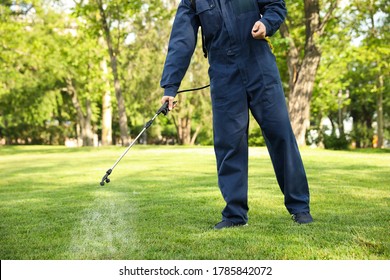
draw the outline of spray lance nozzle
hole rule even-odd
[[[105,175],[103,177],[100,183],[101,186],[104,186],[105,183],[109,183],[110,181],[111,180],[107,177],[111,174],[112,170],[111,168],[107,170]]]

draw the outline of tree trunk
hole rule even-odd
[[[8,124],[8,121],[5,117],[4,122],[4,124],[6,133],[5,138],[5,144],[7,145],[11,145],[12,143],[12,137],[10,136]]]
[[[378,138],[377,143],[377,148],[383,148],[384,144],[384,132],[383,134],[384,126],[383,107],[383,92],[384,86],[383,77],[381,74],[379,77],[379,90],[377,100],[377,134]]]
[[[191,118],[187,116],[185,117],[179,117],[178,122],[178,131],[179,143],[183,145],[189,145],[191,142]]]
[[[199,135],[201,128],[201,127],[202,126],[198,125],[195,132],[194,133],[191,137],[190,145],[194,145],[198,135]]]
[[[103,146],[110,145],[112,145],[112,115],[111,98],[111,94],[109,82],[107,75],[108,72],[107,67],[106,60],[102,60],[101,66],[103,73],[103,79],[105,82],[106,86],[105,90],[103,94],[102,103],[102,129],[101,142]]]
[[[93,146],[94,144],[94,134],[93,134],[91,121],[92,117],[92,111],[91,102],[88,98],[86,101],[86,115],[84,119],[83,140],[83,146]]]
[[[89,98],[86,102],[86,110],[87,112],[85,116],[83,112],[78,98],[78,97],[77,93],[70,78],[66,78],[67,87],[67,91],[68,93],[71,97],[72,102],[76,110],[77,114],[78,125],[79,125],[81,132],[80,130],[81,137],[83,141],[82,146],[92,146],[93,144],[93,134],[91,122],[92,112],[90,101]]]
[[[306,132],[310,125],[310,104],[315,80],[315,76],[320,62],[320,54],[316,49],[306,54],[300,67],[297,73],[297,77],[289,93],[288,102],[289,113],[293,130],[299,146],[304,146],[306,143]]]
[[[119,77],[117,67],[117,58],[112,43],[112,39],[110,29],[107,20],[102,1],[100,0],[96,0],[100,14],[102,27],[105,37],[110,57],[112,71],[114,79],[114,86],[118,107],[120,132],[122,144],[126,146],[129,144],[129,135],[124,97],[123,98]]]
[[[333,2],[327,13],[321,23],[320,16],[319,0],[304,0],[306,33],[305,40],[305,44],[303,58],[300,58],[299,50],[289,32],[287,23],[283,23],[280,28],[280,32],[283,38],[289,39],[289,48],[287,56],[287,62],[289,73],[289,81],[288,104],[290,118],[293,130],[297,140],[298,145],[302,146],[306,145],[306,132],[310,124],[310,103],[313,91],[316,75],[321,59],[321,53],[316,41],[316,38],[321,36],[324,30],[326,24],[329,20],[334,10],[337,6],[339,1]]]

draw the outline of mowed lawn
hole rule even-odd
[[[0,259],[76,260],[83,259],[186,260],[202,259],[215,260],[233,259],[242,260],[388,260],[390,255],[390,151],[332,151],[306,148],[301,150],[310,185],[312,214],[315,222],[308,225],[298,225],[293,223],[283,204],[283,197],[276,182],[267,150],[263,148],[250,148],[249,195],[249,226],[216,231],[211,228],[221,219],[220,211],[225,206],[217,185],[215,161],[212,147],[143,146],[135,145],[116,167],[110,177],[111,182],[103,187],[99,185],[101,178],[123,152],[124,147],[92,148],[71,148],[47,146],[0,146]]]

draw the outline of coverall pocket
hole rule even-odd
[[[206,38],[211,37],[216,34],[216,33],[221,27],[221,16],[218,9],[216,9],[216,5],[214,1],[215,0],[198,0],[196,3],[196,13],[199,17],[201,24],[201,28],[203,29],[203,33]]]

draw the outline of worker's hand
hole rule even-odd
[[[168,108],[170,112],[175,106],[174,101],[174,97],[168,96],[163,96],[161,100],[161,104],[163,104],[168,101]]]
[[[257,21],[254,25],[251,33],[254,39],[265,39],[266,35],[266,28],[264,24],[261,21]]]

